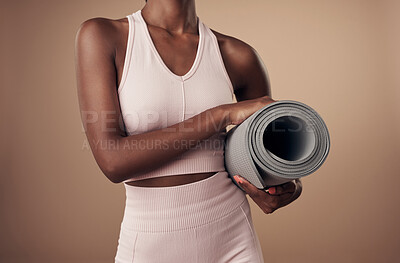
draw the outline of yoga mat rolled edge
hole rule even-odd
[[[282,100],[267,105],[253,114],[240,124],[228,131],[225,141],[225,166],[229,176],[240,175],[260,189],[266,188],[306,176],[316,171],[325,161],[330,149],[330,139],[328,130],[322,118],[317,112],[307,105],[298,101],[286,100]],[[265,149],[263,142],[264,135],[268,125],[280,118],[285,118],[285,116],[294,120],[299,120],[309,130],[310,134],[305,133],[308,144],[304,144],[308,154],[305,156],[296,160],[286,160],[279,157]],[[236,182],[232,177],[234,183],[243,190]]]

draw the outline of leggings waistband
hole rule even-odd
[[[122,226],[129,230],[145,232],[168,232],[181,230],[195,227],[212,222],[227,215],[241,205],[246,199],[245,193],[234,184],[226,171],[220,171],[205,179],[192,183],[182,185],[165,187],[142,187],[125,184],[126,192],[126,200],[124,216]]]

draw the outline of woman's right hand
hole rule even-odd
[[[229,112],[228,125],[238,125],[242,123],[242,122],[253,114],[260,109],[271,103],[276,102],[271,97],[267,96],[263,96],[255,99],[241,101],[236,103],[223,105],[224,109],[228,111]]]

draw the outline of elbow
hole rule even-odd
[[[106,176],[109,180],[110,181],[115,184],[118,184],[123,182],[124,180],[120,177],[116,175],[109,172],[105,174]]]
[[[106,162],[101,162],[103,163],[99,164],[100,168],[105,176],[106,176],[108,180],[115,184],[121,183],[122,182],[127,179],[125,173],[123,173],[123,167],[121,167],[121,165],[116,162],[110,161]]]
[[[136,174],[140,171],[141,172],[139,165],[132,161],[126,160],[119,155],[104,151],[100,154],[94,156],[101,170],[108,180],[115,184],[121,183],[128,179],[132,178],[132,176]]]

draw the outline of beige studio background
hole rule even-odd
[[[318,111],[326,122],[331,134],[332,147],[326,163],[314,174],[303,180],[304,189],[301,197],[291,205],[265,216],[251,200],[253,219],[263,250],[266,262],[397,262],[400,255],[400,180],[399,139],[400,37],[400,0],[270,0],[258,1],[198,0],[197,5],[198,16],[211,28],[246,41],[260,53],[269,71],[272,85],[272,94],[275,99],[292,99],[304,102]],[[1,0],[1,107],[0,262],[10,263],[17,262],[112,262],[115,255],[120,224],[123,214],[125,194],[123,185],[110,183],[97,167],[90,150],[82,149],[86,137],[82,131],[77,99],[74,62],[74,39],[80,22],[93,17],[121,18],[141,8],[145,1],[123,0],[114,1],[96,0],[65,1],[47,0],[27,1]]]

